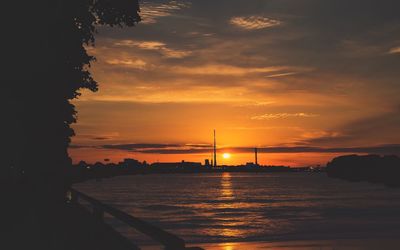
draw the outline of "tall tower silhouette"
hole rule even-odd
[[[255,149],[254,147],[255,159],[255,165],[258,166],[258,151],[257,146]]]
[[[216,131],[214,128],[214,145],[213,150],[214,156],[213,154],[214,158],[213,161],[214,167],[217,167],[217,161],[216,157],[217,159],[216,152]]]

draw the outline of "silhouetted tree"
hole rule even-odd
[[[14,26],[5,32],[13,55],[8,58],[8,62],[13,72],[7,75],[7,87],[3,93],[7,111],[3,114],[7,121],[5,128],[6,157],[2,164],[2,180],[13,186],[20,194],[35,195],[50,201],[62,200],[66,188],[69,184],[68,175],[68,169],[71,165],[71,160],[68,155],[67,149],[74,132],[69,126],[77,120],[75,107],[70,101],[79,96],[79,89],[89,89],[96,92],[98,85],[89,72],[90,64],[95,58],[87,53],[85,46],[94,45],[97,26],[105,25],[122,27],[124,25],[131,26],[140,21],[138,0],[60,0],[40,1],[18,2],[9,8],[14,12],[14,20],[7,20]]]
[[[339,178],[351,181],[366,181],[376,183],[383,183],[388,186],[395,187],[400,187],[400,158],[393,155],[382,156],[376,155],[346,155],[342,156],[336,157],[329,162],[328,162],[326,170],[329,177]]]

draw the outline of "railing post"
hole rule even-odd
[[[106,213],[134,228],[138,231],[148,236],[159,243],[163,245],[165,250],[204,250],[201,248],[191,247],[185,248],[185,241],[177,236],[165,231],[146,222],[132,216],[122,211],[112,207],[97,200],[85,194],[75,190],[71,189],[70,196],[70,202],[78,202],[78,198],[82,199],[89,203],[92,209],[91,210],[93,216],[101,221],[104,221],[104,213]]]
[[[71,203],[76,204],[78,203],[79,199],[79,194],[77,192],[71,191],[70,190],[71,194]]]
[[[79,194],[73,190],[71,189],[67,191],[66,196],[66,200],[68,203],[77,204],[78,202]]]

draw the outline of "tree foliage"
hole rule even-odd
[[[10,132],[6,139],[8,146],[5,167],[8,179],[42,190],[60,190],[68,184],[66,176],[68,168],[71,164],[67,149],[74,132],[70,126],[75,122],[77,113],[71,100],[80,96],[80,89],[88,89],[92,91],[97,91],[98,85],[89,71],[90,65],[95,58],[87,53],[86,47],[94,45],[97,28],[104,25],[121,27],[134,25],[140,21],[138,0],[62,0],[42,1],[33,1],[22,8],[16,5],[14,9],[24,11],[18,12],[12,28],[8,34],[12,41],[14,55],[8,59],[10,65],[17,73],[10,73],[10,79],[5,100],[8,110],[5,114],[8,120],[6,129]],[[22,21],[21,25],[15,21]]]

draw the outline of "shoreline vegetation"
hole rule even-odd
[[[344,155],[333,158],[326,166],[306,167],[273,166],[267,165],[260,165],[252,163],[248,163],[244,165],[223,165],[216,167],[207,164],[203,165],[197,162],[159,162],[150,164],[133,159],[125,159],[121,162],[117,163],[105,163],[98,162],[91,164],[82,161],[72,167],[71,176],[74,183],[82,182],[87,180],[107,178],[124,175],[149,174],[169,174],[212,173],[231,172],[254,173],[294,172],[326,172],[328,177],[341,179],[354,182],[365,181],[372,183],[384,184],[389,187],[400,187],[400,183],[399,179],[400,173],[400,158],[395,155],[357,155]]]
[[[208,173],[236,172],[253,173],[293,172],[321,172],[325,169],[322,167],[300,167],[296,168],[287,166],[266,166],[250,163],[245,164],[247,165],[223,165],[215,167],[208,165],[203,165],[197,162],[159,162],[150,164],[133,159],[125,159],[121,162],[117,163],[108,163],[106,164],[98,162],[94,164],[87,164],[86,162],[82,161],[72,167],[72,179],[74,183],[80,182],[92,179],[110,178],[111,177],[123,175],[148,174],[173,174]]]
[[[326,170],[328,177],[338,178],[354,182],[365,181],[372,183],[379,183],[389,187],[400,187],[400,183],[399,179],[400,173],[400,157],[393,155],[387,155],[383,156],[377,155],[346,155],[344,156],[340,156],[335,158],[327,164]]]
[[[233,172],[248,172],[252,173],[279,172],[320,172],[324,171],[324,167],[300,167],[278,166],[260,165],[252,163],[248,163],[245,165],[223,165],[215,167],[208,165],[203,165],[197,162],[159,162],[150,164],[133,159],[125,159],[121,162],[117,163],[109,163],[105,164],[100,162],[93,164],[89,164],[83,161],[73,166],[72,177],[74,183],[85,181],[85,180],[107,178],[123,175],[148,174],[171,174],[180,173],[184,174],[197,173],[210,173]]]

